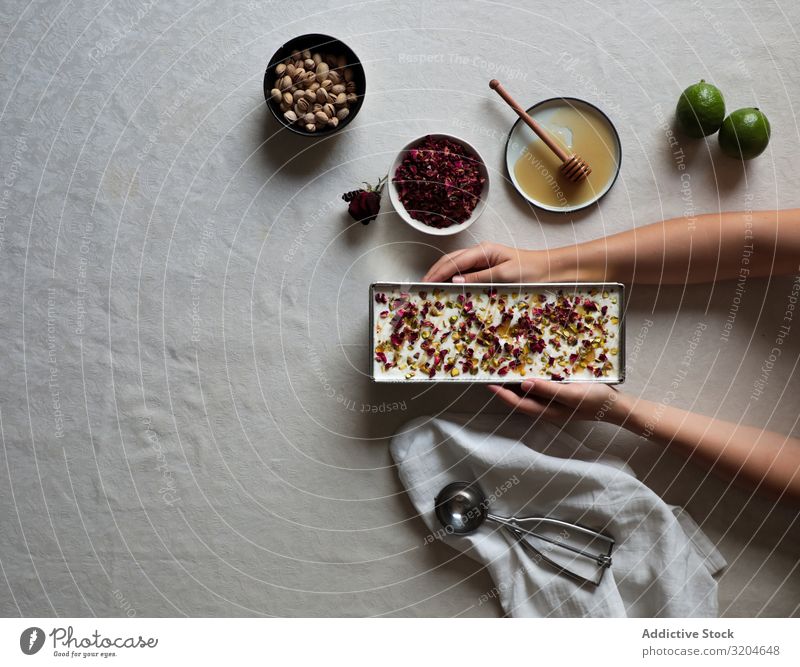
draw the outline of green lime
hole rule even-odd
[[[702,81],[685,89],[679,98],[676,109],[676,117],[679,125],[688,136],[699,138],[712,134],[719,129],[725,116],[725,104],[723,96],[719,89],[713,85]]]
[[[743,160],[749,160],[761,154],[766,148],[769,142],[771,133],[770,123],[764,114],[757,108],[742,108],[733,112],[723,121],[719,134],[719,143],[722,150],[728,156]]]

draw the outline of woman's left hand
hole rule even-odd
[[[488,385],[491,391],[511,407],[532,417],[541,417],[551,422],[562,423],[572,419],[604,421],[621,424],[630,410],[628,396],[606,384],[592,383],[565,383],[541,380],[524,381],[521,386],[523,394],[518,394],[507,388],[499,385]]]

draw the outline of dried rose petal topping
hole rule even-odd
[[[481,174],[479,162],[460,144],[448,138],[427,136],[417,148],[408,151],[395,172],[393,179],[401,202],[411,217],[432,227],[443,228],[462,223],[469,219],[478,203],[486,180]]]
[[[375,348],[375,359],[385,372],[395,368],[407,381],[420,373],[432,379],[437,373],[451,376],[484,374],[504,377],[512,373],[522,376],[532,374],[558,381],[568,378],[602,377],[614,374],[615,365],[608,356],[616,357],[620,351],[612,343],[615,333],[609,326],[618,324],[620,318],[608,312],[618,300],[604,291],[600,302],[599,292],[590,290],[588,296],[560,291],[550,295],[509,292],[502,293],[493,288],[473,297],[469,292],[446,295],[439,289],[434,289],[431,301],[426,290],[414,293],[375,294],[376,302],[387,304],[375,324],[379,338]]]

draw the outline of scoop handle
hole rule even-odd
[[[532,554],[534,559],[544,561],[563,574],[581,583],[588,583],[598,587],[605,571],[605,567],[601,568],[599,578],[597,579],[590,579],[568,569],[547,556],[540,550],[533,546],[529,541],[524,538],[524,532],[506,525],[506,529],[509,533],[521,546],[524,549]]]
[[[599,532],[580,525],[548,517],[509,517],[508,521],[516,525],[523,530],[533,531],[536,526],[543,523],[549,525],[573,530],[586,536],[606,542],[612,545],[615,544],[614,538]]]
[[[527,517],[520,519],[513,517],[506,518],[491,514],[487,514],[487,519],[496,522],[521,535],[529,535],[535,538],[555,545],[567,550],[595,561],[601,567],[611,567],[612,558],[608,554],[593,553],[564,542],[539,533],[524,524],[548,524],[559,527],[575,530],[593,538],[606,542],[612,549],[615,543],[614,539],[606,535],[578,525],[547,517]]]
[[[566,162],[571,156],[564,151],[564,150],[543,127],[528,114],[511,96],[497,79],[492,79],[489,84],[490,88],[496,92],[540,138],[548,147],[562,162]]]

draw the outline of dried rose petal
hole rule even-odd
[[[481,173],[479,162],[460,144],[450,139],[427,136],[416,149],[409,150],[395,172],[393,179],[401,202],[411,217],[432,227],[443,228],[465,222],[478,204],[485,180]]]
[[[380,312],[383,319],[390,318],[389,327],[378,328],[384,340],[375,349],[377,359],[386,371],[391,368],[410,369],[404,376],[411,380],[419,371],[432,378],[437,372],[451,375],[484,373],[504,377],[513,372],[523,376],[532,371],[549,369],[546,376],[556,381],[588,374],[599,378],[612,373],[615,367],[607,355],[617,355],[617,348],[608,349],[608,341],[615,334],[606,330],[607,323],[616,324],[617,317],[609,318],[605,315],[593,315],[602,305],[582,295],[558,293],[530,307],[538,299],[535,295],[493,292],[498,298],[489,300],[493,313],[487,321],[486,302],[479,296],[473,304],[470,293],[455,293],[450,297],[442,297],[442,290],[434,289],[432,301],[427,301],[428,293],[388,295],[389,309]],[[418,364],[422,351],[427,355],[428,363]],[[381,302],[387,295],[375,294],[376,301]],[[445,307],[459,314],[446,313]],[[406,349],[410,356],[402,357]],[[563,353],[562,346],[570,346]]]

